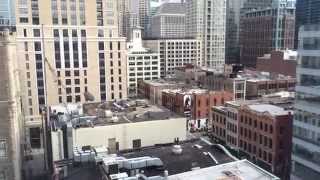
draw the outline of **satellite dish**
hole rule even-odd
[[[84,92],[85,101],[94,101],[95,99],[95,97],[89,92]]]

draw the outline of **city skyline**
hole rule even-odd
[[[0,180],[96,180],[100,179],[145,180],[169,180],[238,179],[255,180],[259,178],[277,180],[320,180],[320,114],[319,110],[320,56],[320,14],[317,8],[320,4],[319,0],[0,0],[0,158]]]

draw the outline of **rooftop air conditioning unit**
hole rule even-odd
[[[178,155],[182,154],[182,150],[183,152],[181,145],[174,145],[172,149],[173,154]]]

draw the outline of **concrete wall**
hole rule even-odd
[[[56,132],[52,132],[51,134],[52,144],[51,142],[52,150],[52,157],[53,161],[61,160],[64,159],[64,155],[63,142],[63,134],[61,130],[60,130]]]
[[[21,125],[22,120],[20,99],[20,81],[18,81],[18,76],[16,56],[16,51],[15,34],[10,35],[8,31],[1,31],[0,34],[0,100],[0,140],[2,144],[5,144],[6,148],[4,156],[0,158],[0,175],[4,175],[5,179],[12,180],[20,180],[21,178],[22,162],[23,160],[21,156],[22,153],[21,144],[24,143],[22,136],[21,128],[22,124]]]
[[[119,142],[119,150],[129,149],[133,149],[132,141],[136,139],[141,139],[141,147],[149,146],[153,146],[154,144],[169,143],[174,142],[174,138],[178,138],[182,141],[186,139],[186,118],[178,118],[176,119],[163,120],[155,121],[151,121],[135,123],[130,123],[114,125],[103,126],[91,128],[87,128],[73,129],[73,147],[79,147],[88,145],[95,146],[108,146],[108,139],[116,138],[116,142]]]

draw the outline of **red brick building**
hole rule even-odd
[[[283,51],[273,51],[269,54],[266,54],[262,57],[258,57],[257,62],[256,68],[258,72],[259,71],[268,72],[275,75],[280,74],[286,75],[287,76],[296,77],[297,54],[297,51],[285,50]]]
[[[233,100],[233,94],[228,92],[222,91],[221,92],[215,91],[209,91],[201,89],[196,89],[184,90],[178,89],[180,90],[163,90],[162,95],[162,105],[174,112],[183,115],[190,117],[189,125],[194,128],[199,129],[203,128],[207,125],[209,116],[210,116],[210,111],[212,106],[218,106],[222,105],[227,101]]]
[[[224,106],[212,107],[210,119],[210,135],[216,143],[222,144],[227,146],[238,152],[239,158],[245,158],[283,179],[288,180],[290,179],[291,147],[292,149],[292,136],[293,116],[290,111],[285,110],[285,107],[292,105],[294,101],[287,102],[286,98],[282,98],[278,103],[276,99],[270,98],[269,100],[239,101],[227,102]],[[275,105],[271,105],[271,101],[275,103]]]
[[[279,177],[284,180],[290,180],[290,166],[291,160],[293,117],[291,113],[277,106],[266,104],[254,104],[252,105],[245,105],[240,107],[239,112],[239,144],[240,154],[266,170],[270,171]]]
[[[167,89],[175,89],[179,88],[186,87],[185,83],[170,81],[159,79],[160,80],[144,81],[138,81],[138,97],[141,98],[145,98],[151,101],[150,102],[150,103],[158,105],[162,105],[162,90]]]

